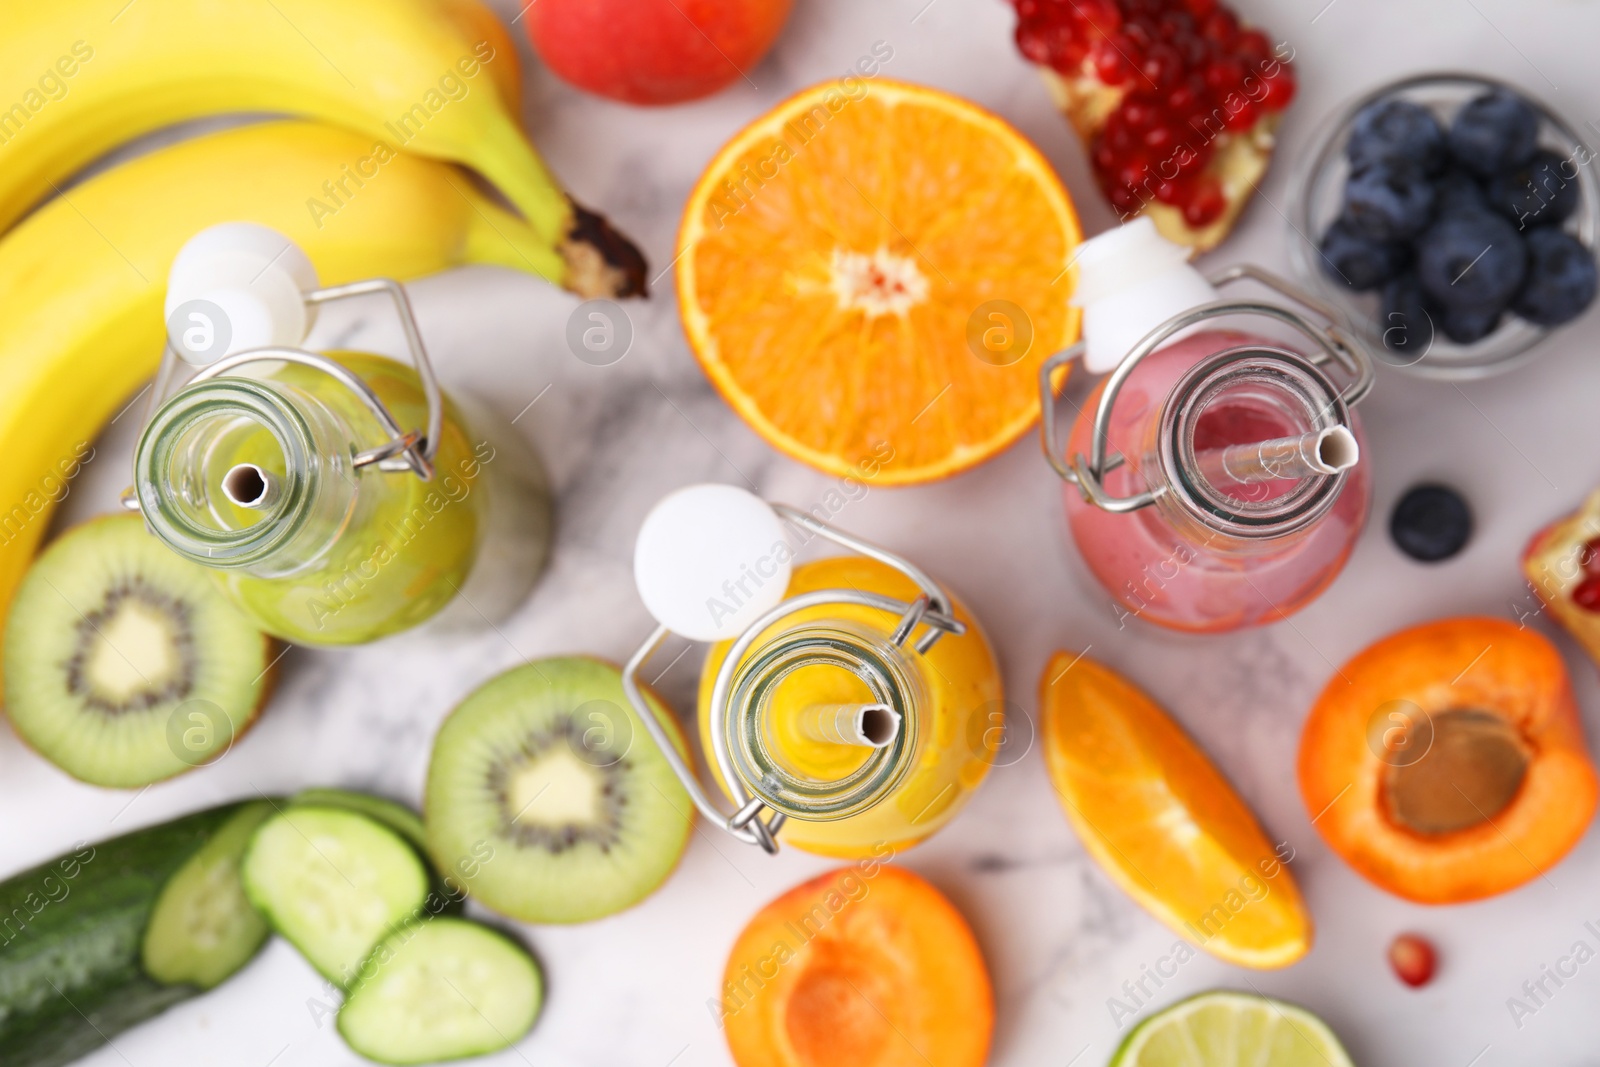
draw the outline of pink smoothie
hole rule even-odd
[[[1119,619],[1138,618],[1184,631],[1219,632],[1273,621],[1295,612],[1319,595],[1340,571],[1365,520],[1371,491],[1365,461],[1344,473],[1344,484],[1331,509],[1309,527],[1279,538],[1250,540],[1204,531],[1177,531],[1155,505],[1127,514],[1113,514],[1089,504],[1075,486],[1066,486],[1066,508],[1075,542],[1092,571],[1112,595]],[[1230,331],[1206,331],[1176,342],[1144,359],[1121,389],[1109,428],[1110,452],[1122,452],[1130,461],[1105,476],[1106,489],[1116,496],[1134,495],[1147,489],[1144,471],[1159,479],[1155,458],[1148,455],[1167,395],[1187,370],[1212,353],[1265,339]],[[1305,430],[1269,404],[1254,404],[1245,396],[1213,403],[1194,427],[1196,450],[1260,441]],[[1251,501],[1271,500],[1295,487],[1294,480],[1216,485],[1228,495]],[[1093,419],[1105,383],[1089,399],[1070,436],[1066,455],[1090,454]],[[1362,438],[1358,420],[1351,428]]]

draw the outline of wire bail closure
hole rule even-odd
[[[217,378],[256,362],[285,362],[298,364],[324,373],[358,396],[390,439],[385,443],[354,454],[352,465],[357,471],[372,465],[382,472],[410,472],[428,482],[434,475],[433,459],[437,450],[443,419],[443,395],[403,285],[390,278],[378,278],[307,291],[302,296],[307,305],[318,306],[336,301],[375,294],[386,294],[392,299],[413,364],[422,383],[428,411],[426,428],[404,429],[389,408],[364,380],[327,355],[299,348],[277,346],[259,347],[227,356],[201,369],[174,393],[194,383]],[[141,419],[146,429],[166,395],[180,359],[169,337],[164,347],[162,359]],[[135,489],[131,488],[122,493],[122,506],[129,511],[141,510]]]
[[[638,676],[641,669],[673,631],[660,623],[628,660],[622,671],[622,685],[627,698],[701,815],[736,839],[775,855],[779,849],[776,836],[788,816],[776,810],[763,819],[767,804],[748,789],[733,764],[724,731],[734,674],[747,652],[761,634],[790,614],[829,604],[847,604],[877,609],[900,617],[890,636],[892,643],[925,655],[945,634],[963,635],[967,626],[955,618],[949,596],[930,576],[900,555],[848,533],[786,504],[767,504],[779,518],[863,556],[891,566],[916,584],[921,594],[911,602],[853,589],[818,590],[791,597],[757,619],[733,642],[721,665],[710,697],[709,740],[717,766],[737,808],[730,814],[724,813],[711,798],[677,748],[668,730],[644,695]]]
[[[1332,363],[1344,370],[1351,378],[1338,397],[1347,407],[1359,403],[1370,391],[1376,377],[1372,356],[1344,327],[1334,309],[1272,273],[1244,263],[1228,268],[1206,279],[1216,288],[1243,280],[1252,280],[1317,314],[1321,323],[1296,310],[1258,301],[1216,301],[1196,306],[1162,324],[1139,341],[1108,377],[1095,415],[1090,457],[1077,454],[1069,463],[1062,453],[1055,413],[1055,397],[1051,379],[1056,370],[1084,353],[1084,340],[1050,356],[1040,368],[1041,438],[1046,460],[1063,480],[1077,487],[1091,503],[1111,513],[1131,513],[1155,502],[1153,489],[1129,497],[1113,497],[1104,487],[1103,476],[1125,463],[1123,454],[1108,454],[1111,414],[1119,392],[1138,364],[1174,335],[1207,320],[1232,314],[1257,315],[1288,325],[1312,342],[1316,350],[1303,358],[1320,368]]]

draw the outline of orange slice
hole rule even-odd
[[[1041,679],[1042,739],[1049,773],[1063,808],[1091,856],[1140,905],[1181,936],[1228,962],[1263,969],[1287,966],[1304,956],[1312,942],[1312,922],[1285,861],[1264,835],[1249,808],[1186,733],[1143,692],[1111,670],[1085,658],[1056,653]]]
[[[713,384],[753,429],[776,448],[825,472],[891,485],[922,482],[956,473],[991,457],[1029,429],[1039,415],[1037,376],[1041,361],[1077,339],[1079,313],[1067,305],[1074,279],[1070,263],[1082,236],[1071,201],[1049,164],[1012,126],[969,102],[925,87],[875,80],[868,83],[818,85],[789,99],[738,134],[714,159],[690,196],[680,233],[676,269],[681,315],[691,347]]]

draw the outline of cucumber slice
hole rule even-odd
[[[459,881],[447,880],[437,868],[427,849],[426,832],[421,816],[412,809],[398,802],[370,794],[329,787],[313,787],[302,790],[291,798],[291,806],[319,806],[345,809],[365,815],[389,827],[405,838],[418,850],[420,858],[429,872],[430,886],[429,913],[436,915],[460,914],[464,909],[466,889]]]
[[[426,850],[426,832],[420,815],[406,805],[375,795],[331,787],[315,787],[302,790],[291,798],[291,806],[315,806],[345,809],[365,815],[394,830],[420,850]]]
[[[274,929],[292,943],[319,972],[340,986],[347,986],[379,940],[404,921],[422,916],[428,893],[428,874],[415,849],[393,830],[364,815],[335,807],[290,806],[262,824],[251,839],[241,870],[246,893]]]
[[[366,962],[338,1015],[338,1030],[353,1050],[369,1059],[388,1064],[418,1064],[485,1054],[514,1045],[531,1027],[543,1002],[543,977],[535,961],[521,946],[492,929],[463,919],[439,918],[402,928],[380,943]]]
[[[236,972],[260,949],[271,930],[244,894],[239,865],[255,829],[274,811],[270,802],[258,801],[241,807],[173,876],[158,895],[142,940],[141,957],[146,974],[166,985],[190,984],[208,990]]]

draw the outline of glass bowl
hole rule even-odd
[[[1568,121],[1524,89],[1478,75],[1446,72],[1408,77],[1379,87],[1350,101],[1321,128],[1292,181],[1289,211],[1291,255],[1296,273],[1317,294],[1340,310],[1379,362],[1421,377],[1456,380],[1486,377],[1515,367],[1537,355],[1537,346],[1553,330],[1531,324],[1507,312],[1495,332],[1471,345],[1456,344],[1437,331],[1418,356],[1393,353],[1382,343],[1379,292],[1358,292],[1328,275],[1322,265],[1317,241],[1341,212],[1344,186],[1350,169],[1344,152],[1355,114],[1377,100],[1394,95],[1429,108],[1446,127],[1462,104],[1495,87],[1513,92],[1528,102],[1541,116],[1539,145],[1574,161],[1581,202],[1563,227],[1594,251],[1600,196],[1592,166],[1593,154]]]

